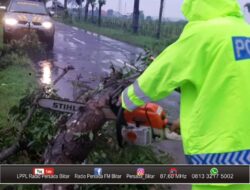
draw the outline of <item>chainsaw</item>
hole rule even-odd
[[[119,102],[120,96],[123,90],[127,87],[128,83],[122,81],[113,91],[110,95],[109,104],[111,106],[102,108],[106,118],[110,120],[116,120],[116,127],[117,139],[121,148],[126,143],[136,145],[147,145],[151,144],[153,139],[157,137],[163,139],[165,136],[165,131],[168,125],[172,125],[167,118],[167,114],[160,105],[153,103],[149,103],[144,106],[138,108],[132,112],[125,110],[119,105],[116,104]],[[42,98],[38,100],[38,103],[41,107],[57,111],[69,113],[74,114],[78,112],[85,107],[85,104],[79,102],[75,102],[64,100],[58,100],[46,98]],[[137,75],[130,77],[133,81]],[[68,121],[74,120],[74,116]],[[125,80],[129,81],[128,79]]]
[[[160,105],[153,103],[149,103],[144,106],[138,108],[132,112],[120,108],[117,117],[116,125],[117,135],[117,139],[120,147],[123,147],[125,143],[132,145],[138,145],[143,146],[150,145],[153,139],[157,137],[161,139],[165,138],[165,131],[168,125],[172,125],[167,118],[167,114]]]
[[[167,113],[165,112],[161,106],[153,103],[149,103],[144,106],[138,108],[132,112],[125,110],[121,106],[113,110],[111,105],[111,109],[107,107],[102,109],[105,115],[105,117],[111,120],[116,120],[116,130],[118,142],[121,148],[125,143],[135,145],[142,145],[142,146],[151,144],[153,139],[157,137],[161,139],[165,138],[165,131],[168,125],[173,125],[169,121],[167,117]],[[51,109],[56,111],[72,113],[73,114],[81,110],[85,105],[78,102],[74,102],[63,100],[46,99],[42,98],[44,99],[39,99],[38,103],[41,107]],[[74,117],[72,115],[71,121]]]

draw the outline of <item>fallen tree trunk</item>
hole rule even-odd
[[[122,91],[138,77],[138,74],[127,78],[121,78],[123,77],[114,71],[113,74],[102,82],[102,89],[98,88],[84,98],[86,102],[86,106],[73,115],[63,126],[57,127],[60,129],[58,133],[53,140],[49,144],[44,154],[44,164],[65,164],[82,163],[86,158],[93,147],[95,143],[95,139],[97,138],[97,133],[102,127],[110,118],[106,113],[105,108],[110,109],[111,104],[115,105],[119,98]]]
[[[49,144],[44,154],[44,164],[70,164],[83,163],[86,158],[95,145],[96,139],[98,136],[98,131],[100,131],[103,125],[110,119],[107,115],[105,108],[110,108],[110,104],[115,104],[119,97],[123,89],[133,82],[138,75],[124,79],[120,79],[121,76],[117,75],[113,75],[104,82],[102,90],[97,90],[87,95],[84,99],[86,99],[86,106],[81,110],[77,113],[72,116],[64,125],[59,127],[61,129],[55,137],[53,141]],[[43,190],[71,189],[74,187],[71,185],[48,185],[43,185]]]
[[[95,144],[95,140],[97,137],[97,133],[105,123],[107,119],[103,110],[103,108],[108,107],[108,98],[104,95],[97,99],[92,99],[88,101],[85,108],[71,117],[71,119],[64,125],[66,126],[61,126],[61,129],[52,142],[48,146],[45,152],[44,157],[44,164],[67,164],[82,163],[87,157],[90,152],[93,148]],[[43,190],[55,190],[59,189],[62,190],[66,190],[73,189],[74,185],[57,185],[45,184],[43,186]]]
[[[53,141],[49,145],[44,155],[44,164],[65,164],[82,163],[85,159],[93,147],[97,133],[101,128],[107,120],[103,111],[102,112],[102,108],[107,106],[106,100],[103,96],[100,100],[91,100],[87,103],[85,108],[80,112],[75,114],[67,123],[63,130],[58,133]]]

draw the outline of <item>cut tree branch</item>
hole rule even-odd
[[[41,98],[43,94],[43,92],[39,92],[35,97],[29,109],[26,117],[24,121],[22,121],[20,125],[18,134],[14,143],[9,147],[3,150],[1,150],[0,155],[0,163],[7,159],[11,156],[15,154],[26,146],[23,142],[22,136],[23,134],[24,129],[26,128],[32,118],[33,114],[35,111],[37,106],[37,102],[39,98]],[[53,82],[54,85],[69,71],[75,69],[71,66],[69,66],[63,69],[63,73]]]
[[[22,145],[21,147],[22,141],[22,135],[24,130],[28,124],[31,119],[33,114],[35,110],[35,106],[33,105],[28,111],[27,117],[26,118],[21,124],[19,128],[19,131],[17,136],[16,141],[14,144],[9,147],[5,149],[0,152],[0,162],[4,161],[5,160],[11,156],[15,154],[22,149]],[[34,99],[37,100],[38,98],[38,97]]]

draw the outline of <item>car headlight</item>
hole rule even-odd
[[[17,24],[18,22],[16,19],[12,18],[5,18],[4,21],[5,24],[8,25],[13,26]]]
[[[51,27],[54,25],[50,22],[46,21],[42,23],[42,26],[47,29],[53,28]]]

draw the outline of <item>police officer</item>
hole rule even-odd
[[[181,87],[181,111],[180,116],[181,130],[184,147],[184,151],[190,164],[250,164],[250,51],[250,26],[245,22],[237,0],[184,0],[182,11],[189,22],[178,40],[162,52],[138,79],[122,93],[122,107],[131,111],[148,102],[156,102],[166,97],[177,87]],[[250,190],[250,185],[209,185],[201,186],[195,185],[192,189],[237,190]]]

